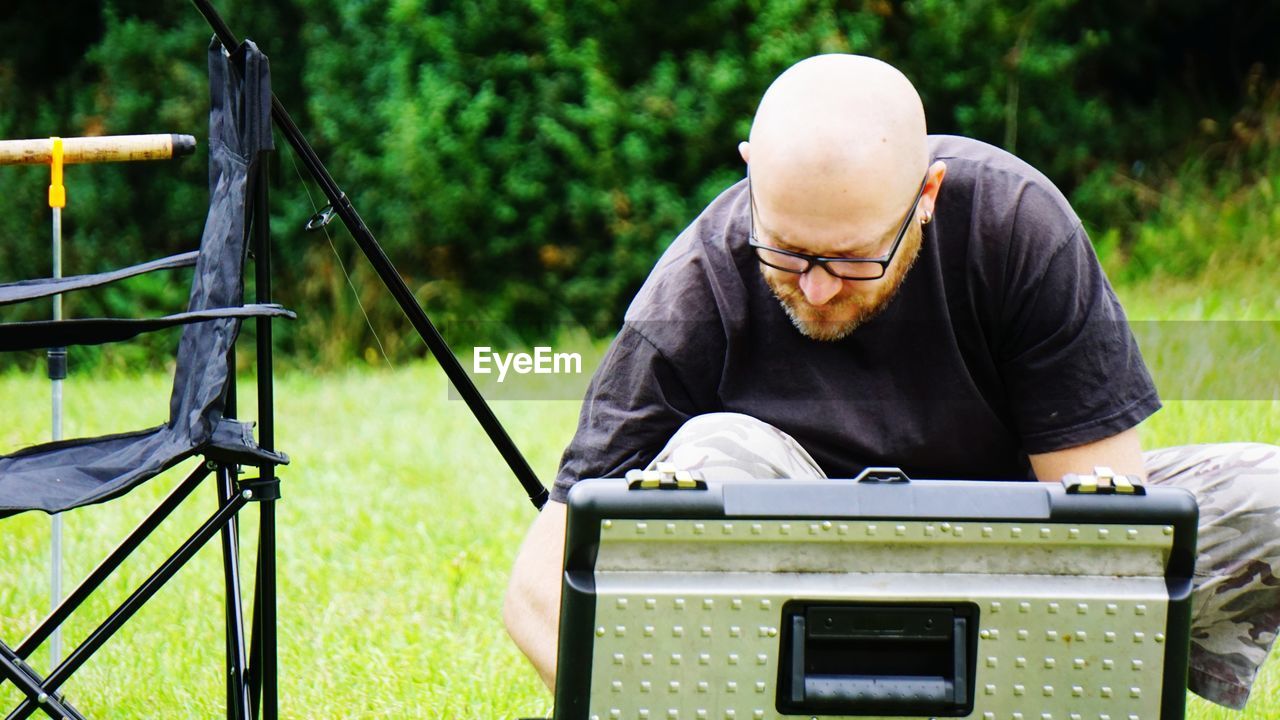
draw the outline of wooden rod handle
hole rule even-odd
[[[110,162],[122,162],[169,159],[193,154],[196,146],[196,139],[190,135],[164,134],[63,138],[63,162],[67,164]],[[50,164],[52,159],[52,142],[50,138],[0,141],[0,165],[13,165]]]

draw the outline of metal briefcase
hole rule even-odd
[[[1063,484],[934,480],[908,481],[898,473],[872,471],[855,480],[762,480],[726,483],[705,482],[686,473],[579,482],[569,493],[555,720],[761,720],[791,717],[973,718],[983,720],[1166,720],[1183,717],[1197,518],[1195,499],[1185,491],[1069,477]]]

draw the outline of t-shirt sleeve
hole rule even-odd
[[[580,415],[576,434],[564,453],[551,494],[553,500],[565,503],[569,488],[580,479],[600,477],[621,477],[627,470],[648,465],[679,427],[695,413],[696,403],[675,365],[635,324],[625,324],[606,354],[590,383]]]
[[[1064,234],[1046,237],[1047,225],[1032,220],[1023,224],[1022,240],[1014,239],[1006,271],[1003,331],[999,359],[1016,430],[1027,453],[1034,454],[1066,449],[1109,437],[1134,426],[1161,407],[1156,391],[1121,306],[1101,268],[1084,229],[1077,222]]]

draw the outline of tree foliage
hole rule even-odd
[[[869,53],[897,65],[916,83],[925,102],[931,131],[971,135],[1014,150],[1071,192],[1083,217],[1096,229],[1117,226],[1131,209],[1097,178],[1151,164],[1240,108],[1250,66],[1276,66],[1280,5],[1258,2],[1085,3],[1078,0],[710,0],[694,3],[656,3],[637,0],[474,0],[460,4],[433,0],[228,0],[218,3],[233,28],[254,38],[272,58],[275,89],[433,316],[448,323],[484,319],[536,335],[561,322],[609,332],[661,250],[701,207],[743,172],[735,144],[746,136],[757,99],[774,76],[801,58],[821,52]],[[19,0],[0,26],[0,138],[180,131],[203,137],[207,102],[203,65],[209,31],[191,5],[130,0],[36,2]],[[283,336],[296,353],[338,359],[373,343],[362,314],[367,310],[393,355],[418,349],[346,239],[301,233],[300,226],[322,198],[302,181],[284,143],[272,165],[279,293],[305,318]],[[205,163],[198,159],[167,165],[75,167],[68,171],[68,272],[83,272],[193,246],[203,216]],[[41,275],[47,270],[46,175],[33,168],[0,168],[8,212],[0,216],[0,279]],[[128,292],[74,299],[68,312],[131,312],[174,301],[177,285],[148,281]]]

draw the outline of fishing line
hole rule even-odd
[[[361,314],[375,341],[380,355],[392,370],[396,369],[385,350],[379,336],[370,319],[360,298],[358,291],[353,282],[337,249],[334,241],[325,224],[321,226],[335,259],[343,275]],[[289,152],[288,156],[292,166],[302,186],[315,213],[319,211],[306,181],[303,177],[297,165],[295,152]]]

